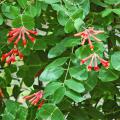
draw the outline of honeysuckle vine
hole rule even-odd
[[[102,0],[98,2],[98,0],[32,0],[3,0],[0,4],[1,13],[0,14],[0,51],[1,55],[0,80],[0,120],[67,120],[77,120],[81,119],[86,120],[114,120],[120,119],[119,90],[120,86],[119,82],[120,74],[119,76],[120,68],[120,51],[119,32],[120,0]]]
[[[93,50],[94,48],[94,47],[91,40],[90,41],[90,37],[94,38],[95,41],[99,42],[103,41],[101,40],[94,35],[100,34],[105,32],[104,31],[98,30],[94,30],[94,27],[88,27],[90,28],[86,29],[82,32],[80,32],[73,35],[76,37],[82,37],[82,40],[81,45],[84,45],[87,40],[90,46],[90,49]]]
[[[100,60],[100,62],[104,67],[108,69],[109,65],[109,62],[101,58],[98,54],[94,53],[85,58],[81,60],[81,64],[82,64],[86,63],[90,58],[90,62],[88,66],[87,65],[87,70],[89,71],[93,70],[92,69],[93,66],[95,71],[99,71],[100,67],[99,69],[98,63]]]
[[[35,37],[33,37],[29,34],[36,35],[37,35],[37,31],[31,30],[28,29],[23,26],[19,28],[12,28],[12,30],[8,33],[7,37],[8,35],[8,44],[9,44],[13,42],[14,42],[14,44],[13,49],[8,52],[9,53],[4,53],[2,56],[1,60],[4,61],[5,59],[7,64],[14,63],[16,60],[16,56],[19,56],[20,60],[21,58],[22,60],[24,55],[18,50],[18,44],[21,39],[22,39],[23,46],[26,47],[27,43],[27,39],[30,39],[30,40],[33,44],[35,41]],[[26,37],[27,35],[27,38]]]
[[[91,51],[95,50],[94,49],[94,47],[90,38],[90,37],[95,38],[93,39],[99,43],[100,42],[102,42],[102,40],[101,40],[94,35],[100,34],[105,32],[101,30],[94,30],[94,27],[89,27],[89,28],[84,30],[84,31],[74,34],[75,37],[81,37],[82,39],[81,45],[83,46],[85,43],[87,39],[88,41],[88,43],[90,46]],[[98,65],[98,61],[100,61],[100,62],[105,68],[109,68],[109,61],[107,61],[101,58],[98,54],[94,52],[94,53],[85,58],[81,60],[81,64],[83,64],[88,61],[89,61],[90,58],[90,62],[88,66],[87,64],[87,70],[90,71],[92,70],[93,67],[95,71],[99,71],[99,69],[100,69]]]

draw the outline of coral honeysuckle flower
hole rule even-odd
[[[7,53],[3,54],[1,60],[4,61],[5,59],[7,64],[14,63],[16,60],[16,56],[19,56],[20,59],[23,59],[23,54],[16,48],[14,48]]]
[[[42,100],[38,106],[38,109],[40,109],[43,105],[45,101],[46,100]]]
[[[31,105],[35,105],[33,106],[38,105],[38,109],[40,109],[44,103],[44,99],[42,99],[43,97],[43,91],[39,91],[35,93],[28,96],[25,96],[24,99],[29,101],[31,104]],[[41,98],[42,100],[40,103]]]
[[[94,47],[91,40],[90,41],[90,37],[94,38],[94,40],[98,41],[96,42],[101,42],[101,40],[95,36],[95,35],[103,33],[105,31],[98,30],[94,30],[94,28],[93,27],[89,27],[91,28],[86,29],[82,32],[80,32],[73,35],[76,37],[77,37],[81,36],[83,39],[81,43],[81,45],[84,45],[87,39],[90,46],[90,49],[93,50],[94,48]]]
[[[4,96],[2,90],[0,88],[0,98]]]
[[[33,30],[28,30],[28,29],[24,27],[19,27],[21,28],[12,28],[12,29],[8,34],[9,38],[8,39],[9,44],[10,43],[14,41],[14,45],[17,46],[17,45],[20,40],[21,39],[22,39],[23,45],[24,46],[26,46],[27,43],[26,36],[32,41],[30,42],[34,42],[35,40],[36,39],[29,34],[37,35],[37,32]]]
[[[98,54],[94,53],[85,58],[81,60],[81,64],[83,64],[89,60],[90,58],[90,62],[88,66],[87,65],[87,70],[89,71],[93,70],[92,69],[93,66],[95,71],[99,71],[99,69],[100,69],[98,65],[98,61],[100,61],[100,62],[105,68],[109,68],[109,62],[101,58]]]

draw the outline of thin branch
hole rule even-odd
[[[71,62],[71,57],[68,63],[68,66],[66,70],[66,73],[64,81],[66,80],[68,75]],[[72,49],[72,54],[74,50],[74,46]]]

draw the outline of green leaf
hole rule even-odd
[[[27,28],[28,29],[33,29],[35,25],[34,20],[32,17],[26,15],[22,15],[20,16],[15,19],[14,19],[12,23],[13,27],[17,27],[15,28],[23,26]]]
[[[64,39],[54,47],[50,49],[49,53],[48,54],[48,58],[53,58],[61,55],[67,48],[79,45],[80,43],[80,39],[78,38],[68,37],[70,38],[66,38]]]
[[[105,17],[112,13],[112,9],[104,9],[106,10],[102,11],[102,17]]]
[[[65,94],[66,90],[65,87],[62,86],[58,88],[53,95],[54,96],[53,99],[54,103],[56,104],[60,102],[63,98]]]
[[[63,57],[59,58],[55,60],[46,67],[49,68],[61,66],[66,63],[66,62],[68,59],[68,57]]]
[[[119,78],[118,74],[115,70],[107,69],[102,68],[99,73],[99,79],[103,81],[104,82],[108,82],[116,80]]]
[[[74,23],[73,20],[68,20],[70,21],[66,21],[68,22],[66,23],[64,31],[67,33],[69,33],[75,31]]]
[[[71,68],[70,67],[69,72],[71,76],[72,77],[78,80],[87,80],[88,76],[88,71],[87,73],[86,69],[81,67],[81,68],[77,66]]]
[[[114,4],[119,4],[120,2],[119,0],[104,0],[104,2],[111,5]]]
[[[85,99],[84,98],[80,96],[81,95],[77,93],[70,90],[68,91],[66,91],[66,96],[68,97],[77,103],[81,102]]]
[[[44,41],[40,39],[36,39],[36,40],[33,46],[33,50],[45,50],[47,47],[46,41],[45,43]]]
[[[56,3],[61,1],[59,0],[42,0],[49,4],[51,4]]]
[[[34,70],[39,67],[31,67],[27,65],[22,65],[24,66],[20,66],[18,73],[17,71],[17,76],[22,78],[26,86],[30,87],[34,82],[34,74],[40,69]],[[27,73],[27,74],[26,75],[26,73]]]
[[[25,63],[27,63],[19,67],[19,69],[17,73],[17,76],[20,78],[22,78],[26,86],[30,87],[34,82],[34,78],[37,72],[41,70],[41,68],[42,70],[45,64],[37,53],[32,53],[28,56],[30,57],[27,57]]]
[[[65,48],[72,47],[76,46],[80,44],[80,39],[78,38],[69,37],[67,38],[66,38],[59,43],[62,44],[63,44]]]
[[[83,14],[85,18],[86,14],[87,16],[90,11],[90,2],[92,1],[88,0],[83,0],[81,5],[80,5],[83,9]]]
[[[6,106],[3,116],[3,118],[1,119],[6,120],[26,120],[27,114],[27,109],[21,106],[20,105],[20,104],[11,100],[7,100],[6,102]]]
[[[120,71],[120,52],[116,52],[112,55],[111,56],[111,63],[114,69]]]
[[[87,107],[86,112],[87,110],[88,115],[92,117],[92,118],[96,120],[99,119],[104,119],[104,117],[103,113],[98,110],[94,107]]]
[[[113,9],[112,11],[116,14],[120,16],[120,9]]]
[[[57,18],[59,23],[60,23],[60,25],[64,26],[67,22],[69,18],[65,13],[64,11],[59,11],[58,14]]]
[[[74,23],[74,27],[75,27],[77,31],[80,31],[81,27],[82,24],[83,26],[84,22],[81,18],[77,18],[79,19],[76,19]]]
[[[76,92],[81,93],[85,91],[85,89],[83,85],[84,84],[82,84],[79,82],[72,79],[67,80],[65,81],[65,85],[70,89]]]
[[[17,0],[18,4],[23,8],[25,8],[27,4],[27,0]]]
[[[14,120],[18,119],[16,120],[26,120],[27,116],[27,109],[21,106],[20,105],[17,111],[16,119]]]
[[[82,59],[90,55],[91,54],[91,50],[90,50],[88,45],[84,45],[86,46],[83,46],[79,48],[75,51],[76,56],[78,59]]]
[[[78,9],[71,15],[69,20],[67,22],[64,29],[66,33],[69,33],[74,31],[75,29],[74,25],[74,21],[79,18],[81,18],[82,20],[83,16],[83,9],[79,8],[81,9]]]
[[[105,32],[104,34],[100,34],[96,35],[95,36],[99,39],[106,42],[108,37],[109,37]],[[91,37],[91,41],[92,39],[94,42],[94,38]],[[101,42],[100,44],[102,45]]]
[[[55,67],[51,68],[46,68],[42,73],[39,78],[39,80],[44,81],[52,81],[56,80],[61,77],[64,72],[64,69],[61,67]]]
[[[57,89],[61,87],[62,83],[58,82],[52,82],[46,85],[48,86],[45,87],[44,94],[45,94],[44,97],[47,97],[54,94]]]
[[[36,6],[35,7],[37,10],[37,16],[40,16],[41,12],[42,4],[40,1],[36,1]]]
[[[62,113],[59,109],[59,108],[52,104],[48,103],[49,104],[44,104],[41,109],[37,112],[36,118],[39,119],[43,119],[48,120],[46,119],[53,120],[58,120],[58,116],[59,118],[59,120],[64,120],[64,117]]]
[[[48,58],[53,58],[58,56],[62,54],[66,49],[62,44],[57,44],[56,46],[51,49],[50,50],[48,54]]]
[[[0,25],[2,25],[4,20],[2,16],[0,14]]]
[[[31,5],[28,7],[27,8],[25,12],[25,15],[29,16],[34,17],[37,15],[37,10],[35,6]]]
[[[93,71],[91,71],[90,73],[89,71],[88,78],[85,82],[84,80],[85,89],[88,91],[89,91],[93,90],[97,83],[98,79],[98,73],[97,73]]]
[[[95,43],[93,44],[94,46],[94,51],[91,51],[89,47],[89,45],[86,45],[82,46],[75,51],[76,56],[78,59],[82,59],[86,57],[95,52],[99,54],[100,55],[101,53],[102,55],[104,50],[103,43]]]
[[[0,86],[1,88],[5,88],[7,86],[6,81],[4,78],[0,77]],[[0,75],[1,75],[1,74],[0,73]]]
[[[105,8],[109,6],[105,3],[98,0],[92,0],[90,1],[97,5],[102,7],[106,7]]]
[[[56,80],[60,77],[61,77],[62,73],[63,75],[64,69],[61,67],[60,66],[62,65],[67,61],[68,57],[61,57],[63,58],[59,58],[54,61],[46,67],[46,68],[41,75],[39,79],[43,81],[47,81]]]
[[[5,3],[3,4],[2,5],[1,10],[2,8],[2,13],[7,17],[11,19],[15,19],[20,13],[20,9],[18,7],[10,5],[11,4]]]
[[[12,79],[11,74],[11,72],[9,68],[5,68],[0,74],[0,87],[3,88],[4,88],[11,83]]]
[[[88,116],[88,115],[87,111],[83,108],[79,109],[81,108],[75,108],[73,109],[72,109],[67,118],[69,120],[90,120]]]

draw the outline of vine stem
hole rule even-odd
[[[68,66],[66,70],[65,78],[64,81],[68,80],[67,79],[67,77],[68,75],[71,62],[71,57],[68,63]],[[74,46],[72,49],[72,54],[74,50]]]
[[[116,114],[114,113],[120,112],[120,110],[116,110],[116,111],[105,113],[105,115]]]

